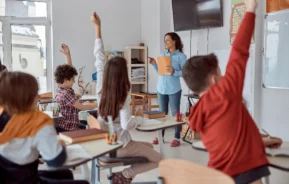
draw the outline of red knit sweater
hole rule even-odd
[[[191,108],[191,113],[189,117],[189,124],[192,130],[196,131],[201,133],[202,140],[209,153],[209,161],[208,165],[213,168],[217,169],[231,176],[234,176],[255,168],[261,166],[268,164],[264,148],[260,134],[252,118],[242,101],[242,95],[247,61],[249,57],[249,50],[255,24],[255,14],[251,13],[246,13],[232,47],[231,53],[225,75],[219,83],[209,88],[209,90],[202,96],[197,104]]]

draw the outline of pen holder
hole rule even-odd
[[[111,145],[115,145],[118,144],[117,141],[117,136],[115,132],[111,137],[109,134],[106,134],[106,139],[107,143]]]
[[[184,121],[184,117],[185,115],[181,113],[178,112],[178,114],[177,112],[175,116],[176,120],[175,118],[176,122],[183,122]]]

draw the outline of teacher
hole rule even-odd
[[[159,75],[158,79],[157,88],[158,102],[160,110],[168,114],[168,106],[170,105],[171,112],[172,116],[175,116],[176,112],[180,112],[180,103],[181,95],[182,91],[180,81],[180,77],[182,77],[182,70],[184,65],[186,61],[186,57],[183,51],[183,45],[179,35],[173,32],[170,32],[165,35],[164,40],[166,50],[161,53],[161,56],[170,56],[171,66],[166,67],[166,72],[170,75]],[[178,147],[180,144],[180,138],[181,126],[175,127],[175,133],[174,140],[170,143],[171,147]],[[158,66],[156,60],[151,57],[149,63],[154,66],[155,69],[158,73]],[[158,139],[156,138],[153,142],[153,144],[158,144]],[[165,130],[163,128],[162,133],[163,138],[164,136]]]

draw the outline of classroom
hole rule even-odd
[[[0,184],[151,184],[189,184],[193,183],[216,184],[289,184],[289,112],[289,73],[287,73],[289,52],[289,0],[84,0],[0,0]]]

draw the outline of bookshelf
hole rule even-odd
[[[131,92],[142,92],[146,93],[148,89],[148,50],[146,46],[126,46],[124,49],[124,57],[127,61],[128,73],[129,79],[131,83]]]

